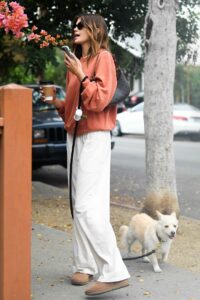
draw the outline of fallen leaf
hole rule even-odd
[[[147,294],[147,296],[152,294],[148,291],[146,291],[143,293],[146,297]]]
[[[38,232],[37,237],[40,239],[42,239],[42,234],[39,234]]]
[[[37,281],[41,281],[43,279],[41,277],[37,276]]]

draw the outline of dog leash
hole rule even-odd
[[[121,259],[125,260],[134,260],[148,256],[149,256],[154,253],[156,253],[156,250],[155,249],[151,251],[146,253],[146,254],[139,256],[131,257],[127,257]]]
[[[76,137],[78,126],[78,124],[81,118],[81,116],[79,117],[78,115],[78,119],[75,119],[76,122],[75,125],[74,133],[73,138],[72,147],[70,161],[69,181],[69,192],[70,206],[70,210],[72,218],[72,220],[74,215],[73,212],[73,208],[72,191],[72,172],[73,160],[74,152]],[[85,76],[82,80],[80,86],[79,95],[79,99],[78,106],[77,110],[81,110],[81,101],[82,103],[81,95],[83,88],[82,84],[88,77],[89,76]]]
[[[70,165],[69,178],[69,192],[70,206],[70,210],[72,218],[73,220],[73,209],[72,192],[72,172],[73,160],[75,144],[76,136],[78,125],[78,121],[76,121],[74,132],[72,146],[70,161]]]

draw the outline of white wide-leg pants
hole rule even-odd
[[[73,209],[74,213],[73,234],[73,248],[74,262],[73,271],[91,274],[98,274],[98,281],[105,282],[111,282],[118,281],[129,278],[130,276],[122,259],[118,248],[115,235],[110,222],[110,168],[111,146],[111,139],[109,131],[99,131],[86,134],[76,137],[76,142],[74,151],[72,185]],[[73,137],[68,134],[67,139],[68,167],[69,168]]]

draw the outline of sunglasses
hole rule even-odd
[[[73,25],[72,29],[78,28],[76,29],[80,30],[84,28],[84,24],[81,22],[78,23]]]

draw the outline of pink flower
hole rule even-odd
[[[13,10],[15,11],[19,10],[17,11],[22,11],[23,12],[24,11],[24,7],[19,4],[18,3],[13,1],[14,2],[10,2],[9,4],[11,8],[12,7]]]
[[[41,35],[46,36],[48,34],[45,30],[41,30],[40,33]]]
[[[28,27],[28,18],[26,14],[24,12],[25,8],[19,4],[17,2],[13,1],[9,3],[5,1],[0,0],[0,29],[5,29],[3,30],[7,33],[11,33],[17,38],[22,38],[23,36],[23,40],[32,41],[36,43],[40,43],[40,48],[49,47],[47,46],[52,45],[54,46],[66,44],[66,41],[60,39],[60,35],[58,33],[55,38],[49,34],[48,33],[48,32],[42,29],[38,34],[35,33],[38,29],[34,24],[31,29],[26,30],[24,29]]]
[[[4,24],[5,15],[0,13],[0,28],[3,28],[4,27],[3,23]]]
[[[43,41],[41,45],[40,43],[40,48],[48,47],[49,45],[49,43],[45,41]]]
[[[8,10],[7,3],[4,1],[0,1],[0,12],[6,11],[5,12]]]
[[[51,35],[49,34],[45,36],[45,40],[48,41],[50,41],[51,37]]]
[[[14,2],[9,3],[9,7],[6,2],[2,1],[0,3],[0,10],[1,14],[0,21],[0,27],[4,29],[7,34],[10,31],[18,38],[22,37],[23,34],[22,34],[21,30],[27,27],[28,27],[28,19],[26,14],[24,14],[24,7],[20,6],[18,3]]]
[[[38,26],[37,28],[34,24],[31,29],[32,31],[36,31],[38,28]]]
[[[38,42],[41,38],[41,36],[37,34],[33,33],[32,33],[27,36],[28,40],[29,41],[34,40]]]

